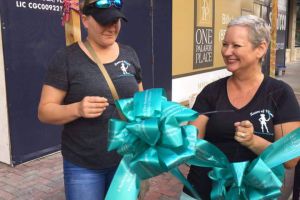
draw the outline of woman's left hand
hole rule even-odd
[[[253,125],[250,121],[246,120],[245,121],[237,122],[234,123],[235,129],[236,129],[234,139],[240,143],[240,144],[244,146],[249,147],[253,144],[254,136],[254,130]]]

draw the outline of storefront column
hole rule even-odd
[[[11,159],[10,154],[11,156],[10,148],[10,144],[8,120],[7,103],[6,91],[5,76],[5,70],[3,54],[2,35],[2,29],[1,29],[0,30],[0,161],[7,164],[11,164]],[[0,28],[1,28],[1,17],[0,18]]]
[[[288,50],[286,55],[287,59],[287,62],[292,62],[297,60],[295,44],[296,27],[297,11],[296,0],[291,0],[289,10],[290,15],[288,15],[289,17],[289,27],[288,44]]]

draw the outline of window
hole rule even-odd
[[[296,27],[296,32],[295,41],[295,45],[296,47],[300,47],[300,3],[298,0],[297,5],[297,12]]]

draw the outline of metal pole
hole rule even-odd
[[[277,32],[277,25],[278,7],[278,0],[272,0],[272,14],[271,31],[271,43],[270,60],[270,76],[275,77],[276,65],[276,56]]]

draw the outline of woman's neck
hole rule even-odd
[[[234,107],[239,109],[243,107],[248,104],[255,95],[263,81],[264,77],[263,73],[259,72],[261,73],[252,73],[249,75],[242,76],[238,76],[235,74],[230,77],[227,82],[227,89],[228,97],[230,102]]]
[[[230,78],[232,82],[238,85],[242,84],[243,85],[247,84],[247,83],[251,84],[262,81],[264,77],[264,75],[261,70],[261,66],[259,64],[257,65],[240,70],[237,71],[232,74],[231,78]]]
[[[95,50],[93,51],[100,52],[106,52],[114,50],[115,46],[116,48],[117,43],[115,42],[109,45],[102,45],[96,42],[95,41],[88,38],[87,39],[87,40],[93,48]]]
[[[264,79],[264,75],[261,71],[260,73],[256,73],[246,74],[242,76],[239,76],[235,74],[232,75],[229,80],[232,85],[234,85],[236,89],[240,89],[252,87],[259,86],[263,80]]]
[[[87,40],[90,44],[98,57],[103,64],[112,62],[117,59],[117,58],[119,54],[119,47],[117,43],[115,42],[111,45],[106,46],[102,46],[96,43],[92,40],[89,40],[87,37]],[[81,47],[89,57],[93,60],[92,56],[90,54],[85,47]]]

